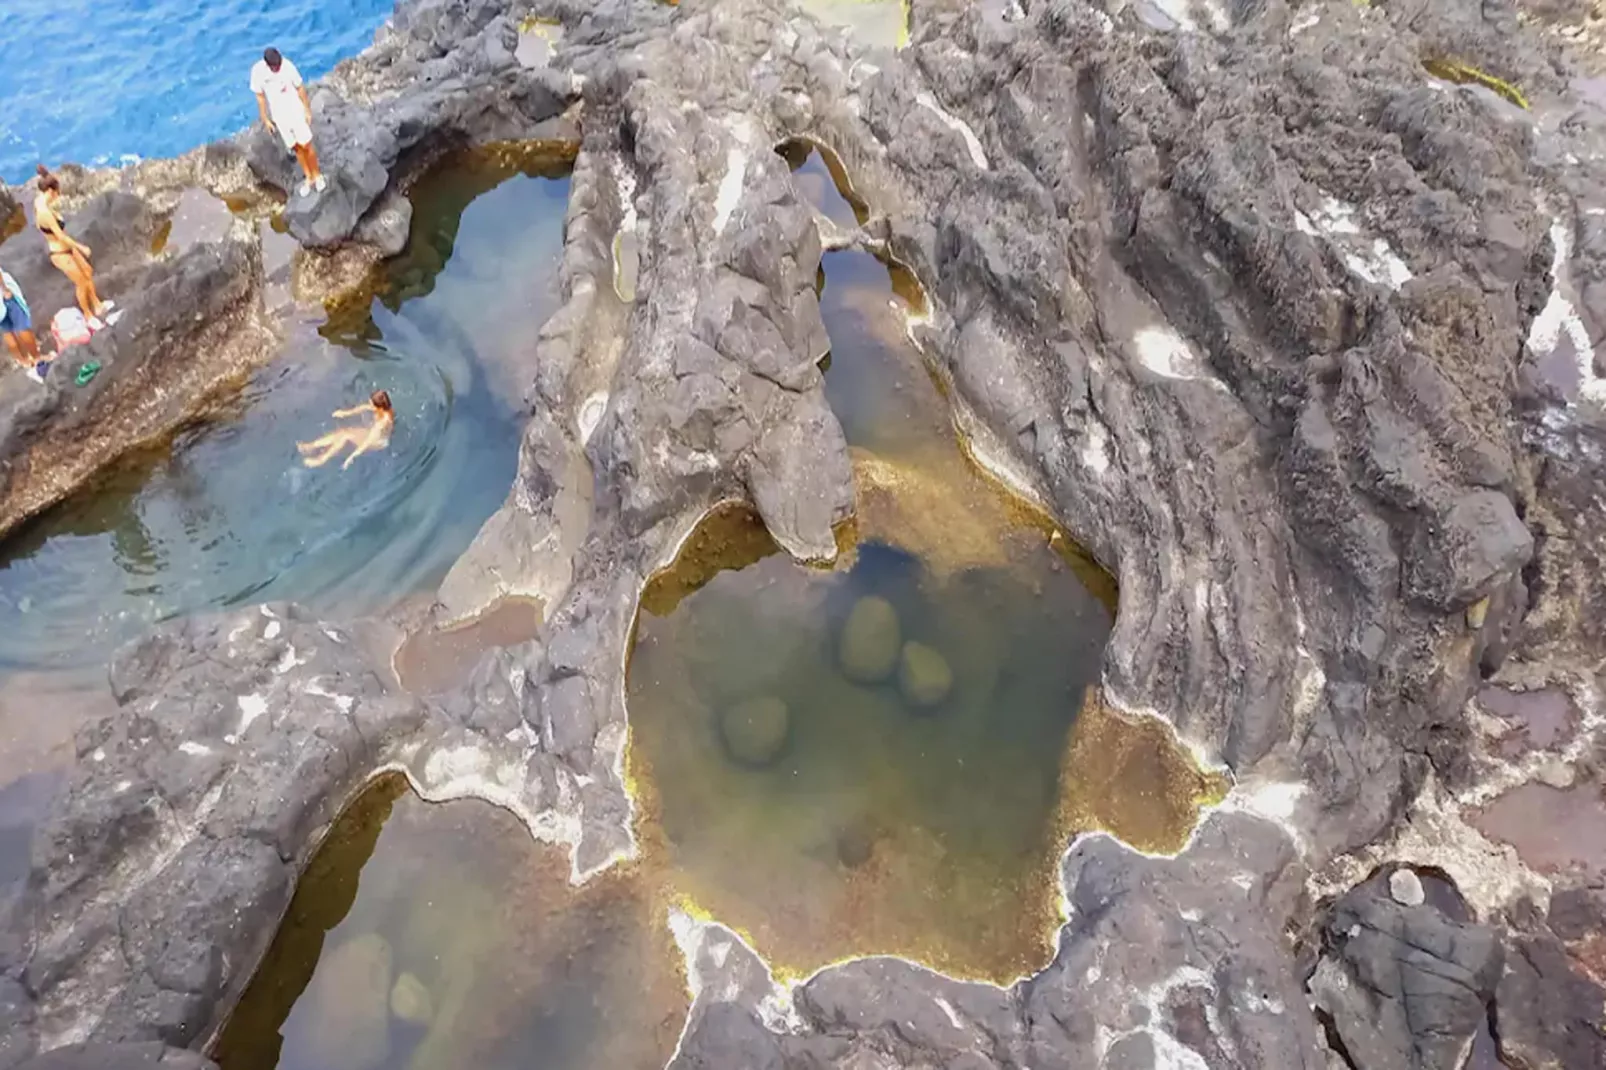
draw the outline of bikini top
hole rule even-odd
[[[61,232],[65,233],[66,220],[65,216],[55,209],[51,208],[47,205],[36,206],[36,218],[41,207],[50,212]],[[55,235],[41,223],[36,223],[40,232],[50,238],[55,238]]]

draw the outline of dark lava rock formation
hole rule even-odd
[[[307,246],[332,247],[354,236],[391,256],[400,251],[407,237],[412,208],[403,196],[382,196],[447,151],[498,140],[567,139],[573,128],[557,121],[574,96],[567,77],[548,69],[526,69],[516,61],[517,31],[508,5],[487,1],[438,0],[403,5],[377,34],[373,47],[311,88],[314,136],[329,187],[307,197],[292,194],[285,214],[290,233]],[[298,165],[277,137],[257,125],[240,138],[253,172],[263,181],[291,195],[302,178]]]
[[[260,260],[251,229],[222,222],[184,248],[152,253],[174,212],[172,190],[143,195],[115,188],[86,198],[69,214],[71,233],[93,250],[98,292],[119,305],[122,319],[83,346],[70,349],[52,367],[43,386],[26,381],[5,357],[6,374],[0,381],[0,533],[61,499],[110,461],[135,446],[160,439],[186,422],[219,388],[272,355],[273,336],[260,310]],[[45,341],[54,311],[74,304],[71,284],[50,263],[43,237],[31,224],[0,246],[0,259],[30,300],[36,334]],[[101,371],[82,388],[73,382],[80,366],[93,360]],[[64,184],[74,191],[72,174]]]
[[[1538,862],[1533,844],[1493,842],[1473,819],[1536,778],[1599,795],[1605,392],[1595,351],[1606,329],[1606,112],[1574,95],[1567,60],[1521,30],[1502,3],[1166,5],[1054,0],[914,0],[910,48],[870,55],[776,0],[544,0],[507,10],[472,0],[422,0],[316,94],[332,192],[288,210],[303,243],[359,238],[421,156],[478,135],[536,137],[574,94],[580,131],[561,280],[564,305],[535,340],[530,416],[513,493],[441,589],[441,617],[466,617],[504,592],[540,597],[549,610],[540,640],[484,662],[470,689],[427,705],[397,694],[344,629],[303,621],[287,608],[171,627],[123,656],[112,676],[123,712],[84,735],[73,783],[35,842],[33,874],[11,899],[1,959],[11,1061],[77,1041],[203,1046],[243,983],[317,831],[356,784],[384,764],[404,765],[427,795],[480,794],[516,809],[539,835],[570,845],[579,878],[633,850],[618,762],[625,740],[623,657],[641,587],[714,503],[746,499],[794,557],[827,559],[854,498],[846,447],[816,369],[826,343],[814,289],[821,230],[773,146],[804,137],[835,151],[872,218],[845,240],[903,261],[933,298],[916,332],[982,461],[1046,508],[1120,580],[1120,611],[1103,670],[1110,703],[1164,718],[1236,783],[1177,858],[1145,857],[1100,834],[1070,843],[1062,865],[1068,913],[1052,963],[1007,989],[956,981],[896,960],[849,962],[784,993],[729,931],[681,919],[696,1000],[674,1064],[683,1067],[1333,1068],[1450,1070],[1491,1020],[1489,1040],[1512,1067],[1606,1066],[1606,861]],[[1578,715],[1544,748],[1506,746],[1513,725],[1475,691],[1564,692]],[[1466,899],[1466,917],[1387,895],[1370,875],[1400,862],[1447,874]],[[514,69],[512,27],[532,13],[563,26],[546,67]],[[1482,83],[1435,80],[1421,60],[1446,57],[1522,88],[1531,112]],[[617,235],[640,253],[628,301],[614,286]],[[288,182],[262,137],[245,146],[258,173]]]
[[[311,307],[362,292],[372,264],[403,249],[412,211],[403,190],[443,154],[506,140],[573,143],[577,128],[562,115],[576,97],[567,75],[522,67],[511,53],[517,35],[502,4],[453,2],[408,4],[379,34],[373,47],[314,86],[315,131],[331,184],[313,198],[291,197],[282,212],[289,233],[307,248],[289,271],[264,219],[300,178],[292,156],[259,126],[171,161],[153,161],[113,173],[61,168],[70,233],[93,248],[98,291],[122,306],[122,321],[52,369],[43,391],[15,374],[0,379],[0,533],[59,501],[116,458],[206,415],[229,389],[278,353],[290,309],[271,279],[275,272],[291,274],[296,296]],[[25,289],[42,339],[56,310],[74,304],[70,283],[50,264],[43,240],[30,223],[0,245],[0,260]],[[162,248],[187,202],[205,192],[234,206],[180,247]],[[16,217],[17,201],[32,206],[33,183],[20,190],[0,189],[0,223]],[[102,365],[87,389],[73,384],[77,369],[88,360]]]

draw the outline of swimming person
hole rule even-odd
[[[395,418],[391,401],[386,390],[375,390],[368,403],[350,408],[334,411],[333,416],[338,419],[369,412],[374,414],[373,423],[366,428],[351,426],[339,428],[311,442],[297,444],[307,467],[319,467],[328,462],[348,444],[356,447],[342,464],[342,469],[346,468],[360,455],[371,450],[382,449],[388,445]]]
[[[321,191],[326,185],[312,141],[312,110],[302,77],[293,62],[283,58],[277,49],[270,47],[264,50],[263,58],[253,66],[250,75],[250,89],[256,96],[262,122],[270,133],[277,133],[287,148],[294,153],[306,178],[299,186],[300,195],[307,196],[315,189]]]
[[[43,361],[31,323],[31,313],[20,287],[9,274],[0,268],[0,329],[5,332],[7,346],[14,360],[31,376],[42,381],[42,375],[48,364]]]
[[[51,263],[73,283],[77,302],[92,330],[100,330],[104,325],[101,318],[114,306],[112,302],[100,300],[94,284],[90,248],[72,238],[65,230],[65,218],[60,208],[61,194],[59,180],[41,164],[38,168],[38,192],[34,204],[36,225],[46,240]]]

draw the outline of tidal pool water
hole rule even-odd
[[[512,597],[501,599],[485,612],[470,620],[439,628],[430,627],[410,633],[393,654],[392,666],[401,685],[416,696],[438,694],[468,683],[486,651],[520,645],[536,638],[544,618],[543,607],[538,600]]]
[[[535,336],[552,308],[568,187],[565,164],[539,158],[487,156],[461,161],[416,187],[414,225],[408,250],[386,266],[383,289],[371,305],[333,316],[320,333],[300,330],[285,353],[250,379],[222,417],[188,428],[167,445],[130,459],[8,540],[0,557],[0,673],[105,663],[116,646],[163,617],[287,597],[342,616],[384,609],[410,593],[432,589],[505,496],[514,474]],[[377,387],[389,391],[399,416],[390,447],[342,469],[339,460],[316,470],[302,466],[295,446],[340,425],[331,411],[359,404]]]
[[[377,781],[339,818],[303,876],[282,927],[212,1053],[224,1070],[524,1070],[659,1069],[668,1063],[688,1008],[688,995],[664,912],[643,883],[617,870],[574,890],[568,886],[568,860],[561,851],[537,844],[514,817],[487,804],[466,801],[435,805],[419,801],[395,776]]]
[[[648,853],[662,857],[671,884],[698,907],[745,933],[784,971],[805,971],[853,954],[899,953],[969,976],[1007,980],[1042,965],[1058,915],[1053,872],[1061,849],[1060,769],[1072,725],[1098,670],[1112,616],[1107,595],[1046,523],[973,467],[953,437],[947,405],[903,331],[917,288],[865,253],[827,254],[822,306],[832,343],[825,388],[852,447],[858,495],[857,542],[835,570],[805,569],[776,553],[756,519],[741,510],[716,513],[645,595],[629,674],[630,760]]]
[[[794,184],[800,195],[830,221],[840,227],[850,230],[869,219],[866,206],[842,192],[850,184],[839,160],[806,140],[799,139],[784,143],[776,150],[789,164]]]
[[[797,0],[799,6],[824,24],[845,29],[861,45],[876,48],[901,48],[908,43],[909,11],[906,0]]]

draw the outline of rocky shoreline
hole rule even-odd
[[[1551,834],[1537,813],[1601,810],[1604,390],[1598,350],[1606,323],[1606,105],[1580,94],[1566,59],[1498,4],[1173,5],[914,0],[908,49],[870,55],[776,0],[415,2],[313,94],[332,190],[285,213],[300,252],[301,293],[327,298],[406,238],[408,178],[452,148],[501,140],[578,138],[558,311],[535,340],[529,416],[513,493],[442,587],[438,617],[467,618],[507,593],[539,598],[548,610],[539,640],[484,659],[467,688],[426,701],[403,694],[360,626],[317,622],[284,605],[169,625],[118,656],[110,675],[120,713],[80,733],[71,783],[35,837],[30,878],[6,892],[0,929],[0,1067],[197,1065],[250,974],[322,829],[377,770],[402,769],[427,799],[475,795],[511,808],[541,838],[569,847],[576,881],[631,854],[631,802],[623,781],[625,655],[641,588],[715,504],[746,500],[793,557],[828,560],[854,501],[851,464],[816,365],[828,348],[814,287],[823,231],[773,147],[803,137],[834,150],[871,218],[844,242],[896,256],[933,297],[915,330],[978,457],[1048,512],[1118,578],[1121,610],[1103,664],[1112,706],[1161,718],[1236,784],[1176,858],[1144,856],[1101,834],[1076,839],[1062,861],[1067,916],[1052,963],[1007,989],[952,980],[895,959],[848,962],[783,992],[751,950],[716,925],[676,919],[695,999],[673,1066],[1458,1068],[1475,1047],[1524,1068],[1606,1066],[1606,858]],[[88,422],[124,430],[116,452],[166,431],[272,345],[259,227],[239,222],[154,263],[138,244],[186,183],[234,197],[255,179],[284,188],[284,162],[258,133],[114,176],[70,175],[80,220],[108,219],[103,271],[128,247],[128,329],[94,345],[108,385],[93,396],[6,403],[3,531],[81,483],[41,463]],[[563,27],[551,55],[525,67],[517,26],[532,15]],[[1442,82],[1422,62],[1445,57],[1522,92],[1528,111],[1484,81]],[[640,258],[620,288],[622,233]]]

